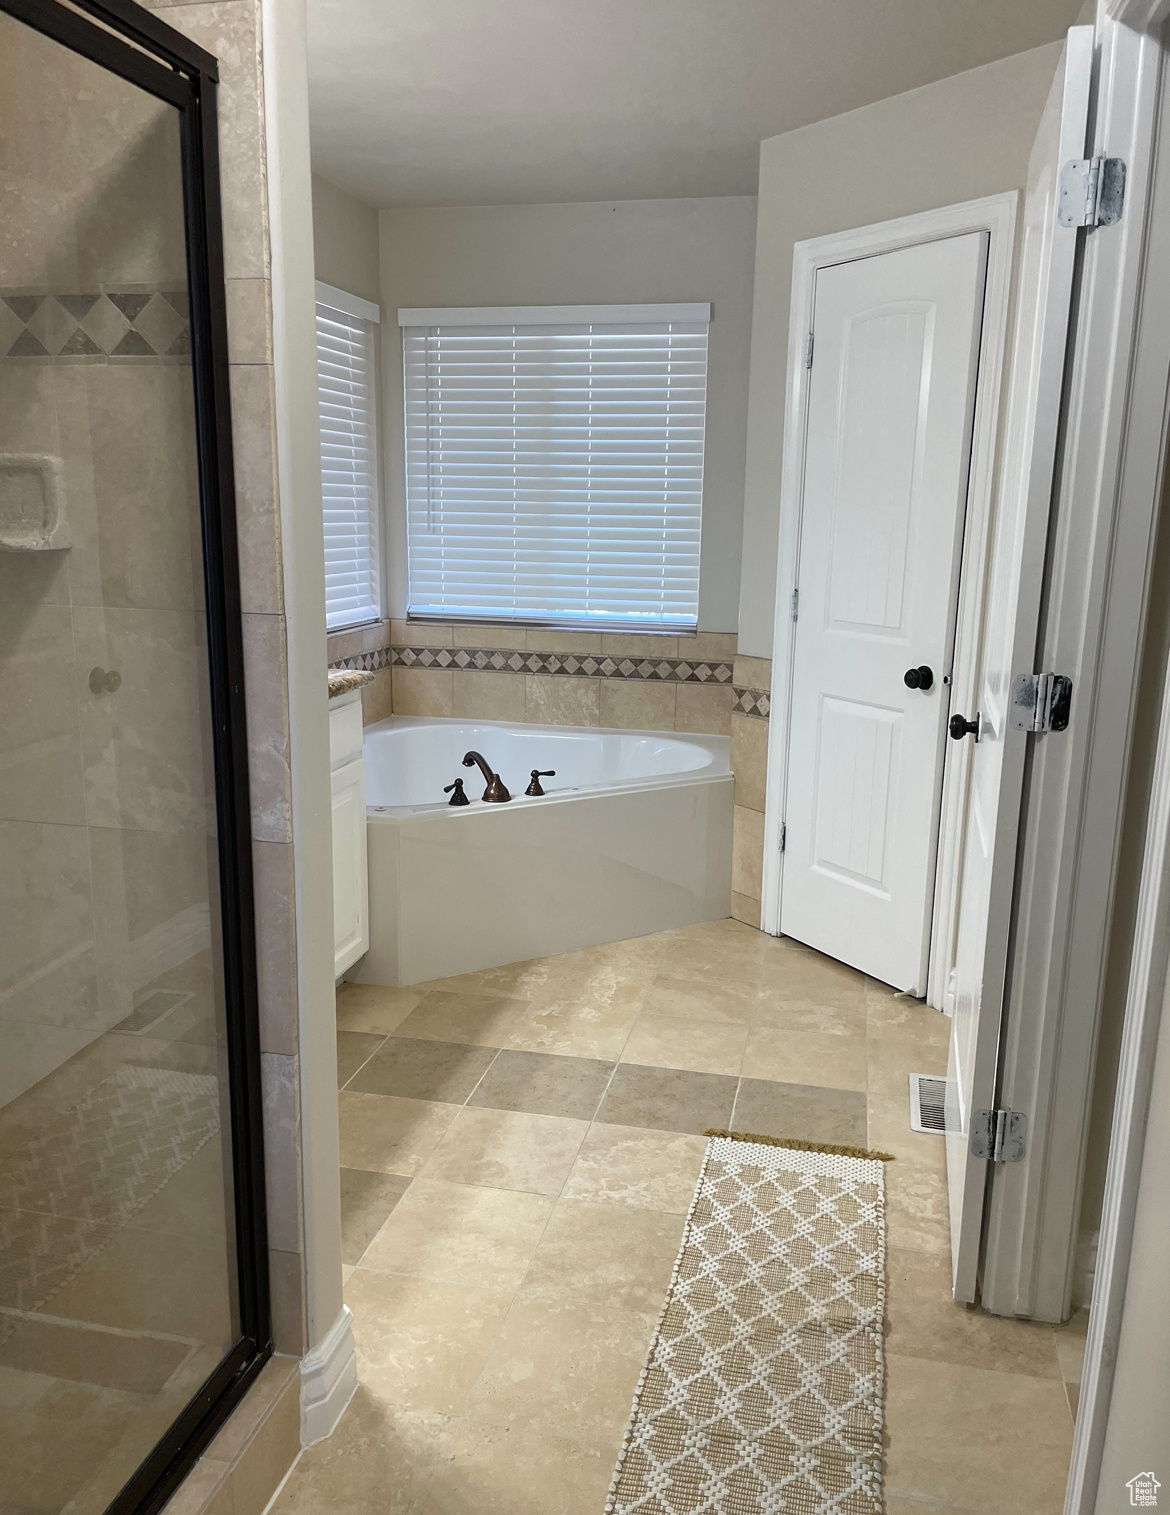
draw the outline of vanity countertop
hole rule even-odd
[[[331,699],[351,691],[357,690],[373,681],[374,675],[371,671],[343,669],[330,669],[328,673],[328,694]]]

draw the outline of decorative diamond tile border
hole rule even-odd
[[[733,713],[768,719],[770,712],[770,691],[736,687],[734,693]]]
[[[191,354],[187,290],[132,290],[106,289],[98,292],[25,294],[0,292],[0,353],[9,359],[51,360],[70,362],[145,361],[189,362]]]
[[[655,658],[482,648],[441,648],[394,646],[341,659],[329,666],[336,668],[378,671],[388,666],[440,670],[480,671],[655,682],[674,682],[723,686],[731,685],[733,662],[659,657]]]

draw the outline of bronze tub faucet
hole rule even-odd
[[[498,803],[510,801],[512,796],[502,781],[498,773],[494,773],[480,753],[473,750],[466,753],[462,761],[462,766],[469,767],[478,765],[485,779],[487,785],[482,797],[485,802]]]

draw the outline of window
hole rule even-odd
[[[318,399],[322,475],[327,628],[332,630],[375,620],[380,616],[380,575],[378,569],[378,470],[375,416],[375,328],[381,317],[377,306],[318,282],[316,312]]]
[[[709,305],[400,310],[404,351],[409,595],[408,615],[419,618],[603,626],[615,629],[694,630],[697,619]]]

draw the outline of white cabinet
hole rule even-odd
[[[362,756],[362,716],[359,690],[336,697],[330,704],[330,730],[335,949],[335,977],[339,977],[369,948],[365,771]]]

